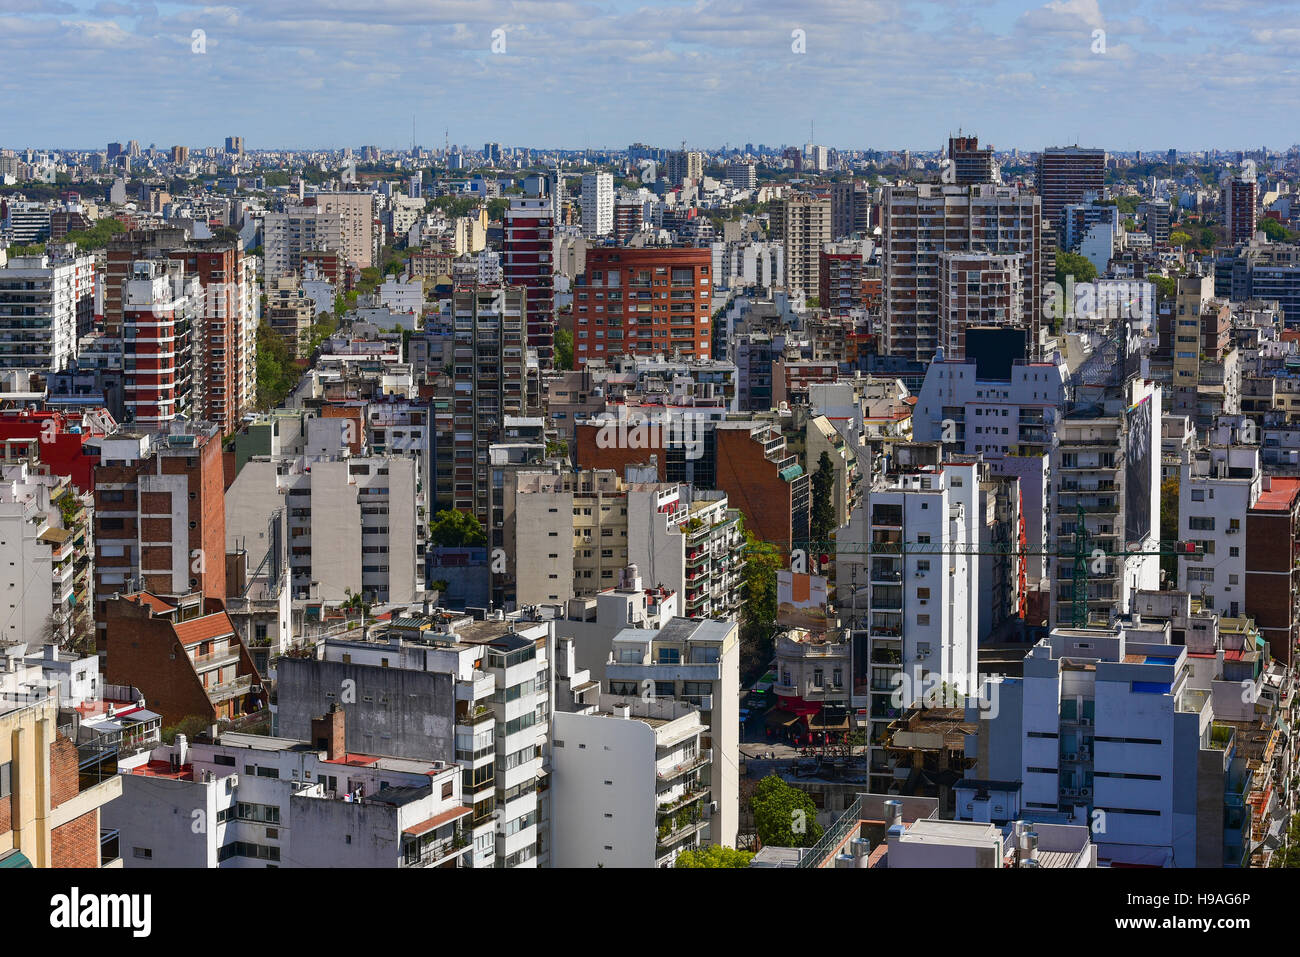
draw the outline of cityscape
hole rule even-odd
[[[592,147],[622,125],[495,120],[493,93],[453,122],[414,100],[386,145],[348,144],[345,119],[285,117],[285,142],[336,141],[316,149],[276,145],[274,116],[160,141],[166,114],[112,107],[113,141],[83,142],[105,119],[69,121],[59,148],[43,115],[33,136],[0,124],[0,869],[911,869],[1268,869],[1300,867],[1296,670],[1300,663],[1300,145],[1133,146],[1142,129],[1081,121],[1077,141],[1024,122],[1009,147],[986,102],[914,120],[925,132],[818,134],[818,107],[750,120],[746,143],[701,134],[698,116],[646,110],[646,134],[625,146]],[[1075,18],[1080,58],[1128,49],[1092,0],[1062,0],[1038,9]],[[74,885],[50,918],[54,926],[108,927]],[[530,32],[506,24],[479,37],[485,58],[526,47]],[[772,41],[784,55],[814,56],[817,33],[790,21]],[[214,56],[219,29],[184,36],[194,56]],[[501,141],[454,143],[484,125]]]

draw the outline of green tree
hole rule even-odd
[[[677,858],[674,867],[683,869],[702,868],[747,868],[754,855],[752,852],[740,850],[722,845],[713,844],[700,849],[683,851]]]
[[[1273,852],[1269,861],[1269,868],[1300,868],[1300,814],[1292,818],[1283,845]]]
[[[510,206],[510,200],[505,198],[496,198],[489,200],[487,206],[489,221],[500,221]]]
[[[1163,301],[1174,298],[1176,289],[1176,279],[1173,277],[1168,277],[1151,274],[1147,274],[1147,280],[1155,285],[1157,294],[1158,301]]]
[[[1293,240],[1297,234],[1289,230],[1276,220],[1265,216],[1257,221],[1257,230],[1264,232],[1270,241],[1279,242],[1285,242]]]
[[[746,564],[742,573],[741,589],[742,597],[741,626],[741,674],[747,678],[759,675],[771,657],[777,609],[776,588],[776,573],[783,565],[782,556],[776,547],[745,531],[746,549]]]
[[[486,535],[481,524],[476,517],[467,512],[454,509],[448,509],[437,512],[430,524],[431,541],[435,546],[456,548],[481,546],[486,544]]]
[[[273,408],[281,403],[293,389],[301,375],[283,339],[264,321],[259,327],[257,333],[257,406],[264,410]]]
[[[559,370],[568,370],[573,368],[574,361],[573,346],[573,334],[570,330],[561,328],[556,330],[554,341],[555,355],[554,353],[555,368]]]
[[[1187,233],[1183,231],[1175,231],[1170,234],[1169,240],[1172,245],[1181,246],[1185,246],[1191,243],[1191,236]]]
[[[1163,541],[1170,542],[1177,540],[1179,529],[1179,478],[1175,476],[1163,482],[1160,488],[1160,536]],[[1177,556],[1173,554],[1163,554],[1160,559],[1160,564],[1167,577],[1176,580],[1177,576]]]
[[[169,745],[174,744],[177,733],[185,735],[188,741],[193,742],[199,735],[207,733],[210,729],[210,724],[207,718],[197,715],[191,715],[182,719],[175,725],[161,729],[160,735],[162,742]]]
[[[753,812],[757,834],[762,845],[784,847],[811,847],[821,838],[824,829],[816,822],[816,808],[812,799],[807,793],[791,786],[774,773],[759,782],[750,803]]]
[[[818,463],[818,467],[812,478],[812,498],[811,537],[815,542],[824,543],[829,541],[836,527],[836,519],[834,503],[835,473],[832,461],[827,451],[823,449]]]
[[[1096,279],[1097,271],[1093,264],[1085,257],[1076,253],[1058,252],[1056,256],[1056,282],[1063,288],[1067,286],[1067,278],[1072,277],[1075,284],[1087,282],[1091,282]]]

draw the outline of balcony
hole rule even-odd
[[[209,700],[215,704],[233,697],[238,697],[247,693],[251,690],[253,678],[251,674],[238,676],[229,681],[210,686],[206,690]]]

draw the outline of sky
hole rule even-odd
[[[959,127],[1000,150],[1072,144],[1127,150],[1286,148],[1299,140],[1300,70],[1293,55],[1300,33],[1295,0],[1052,0],[1042,3],[995,0],[612,0],[608,2],[513,0],[236,0],[216,4],[122,0],[0,0],[0,147],[103,149],[108,141],[203,147],[242,134],[246,149],[358,147],[407,148],[414,142],[428,148],[492,141],[539,148],[622,148],[633,142],[698,148],[811,142],[848,149],[939,149]]]

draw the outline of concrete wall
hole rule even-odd
[[[340,703],[345,713],[347,750],[415,759],[453,761],[454,757],[454,686],[450,674],[284,657],[278,661],[277,715],[276,734],[305,741],[311,739],[311,719],[325,713],[333,703]],[[344,680],[354,681],[356,685],[344,686]]]

